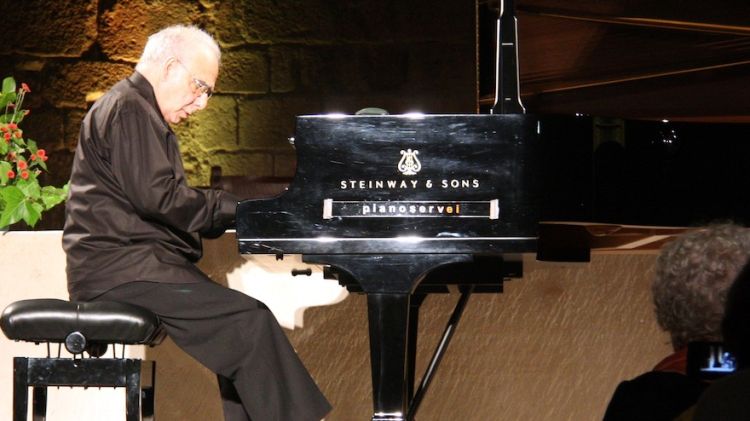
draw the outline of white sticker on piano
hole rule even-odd
[[[333,200],[329,198],[328,199],[324,199],[323,208],[323,219],[331,219],[332,217],[332,210],[333,204],[332,206]]]
[[[246,255],[246,261],[227,275],[227,281],[229,286],[250,296],[266,304],[282,326],[288,329],[303,328],[304,324],[303,315],[306,308],[310,307],[336,304],[348,296],[347,290],[338,284],[337,280],[324,279],[321,266],[302,263],[300,255],[284,255],[284,260],[276,260],[275,255]],[[298,276],[292,275],[292,270],[297,270]],[[306,269],[311,269],[308,276]]]

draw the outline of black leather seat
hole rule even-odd
[[[165,332],[157,316],[145,308],[118,302],[72,302],[55,299],[34,299],[14,302],[5,308],[0,319],[0,327],[5,335],[12,340],[48,344],[46,358],[14,357],[14,421],[26,420],[28,401],[28,387],[33,387],[33,420],[46,418],[46,386],[105,386],[126,388],[126,420],[131,421],[152,418],[154,413],[153,399],[155,362],[124,358],[124,345],[131,344],[156,345],[164,339]],[[150,370],[150,384],[143,386],[141,372]],[[73,358],[60,358],[60,350],[63,343]],[[109,345],[113,345],[113,358],[98,358],[105,354]],[[114,344],[123,344],[122,357],[117,358]],[[49,344],[59,344],[56,358],[51,355]],[[84,358],[85,351],[90,358]]]
[[[154,345],[160,343],[164,336],[164,331],[157,316],[144,308],[124,303],[114,302],[72,302],[56,299],[32,299],[14,302],[7,307],[0,318],[0,326],[8,339],[35,342],[63,343],[71,354],[79,354],[87,348],[91,349],[95,344],[139,344]],[[80,347],[80,337],[84,339],[83,347]]]

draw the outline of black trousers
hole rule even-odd
[[[138,305],[153,311],[160,317],[168,334],[178,346],[218,376],[225,420],[280,421],[320,421],[331,408],[298,357],[276,319],[264,304],[242,293],[211,282],[187,283],[132,282],[109,290],[94,299],[126,302]]]

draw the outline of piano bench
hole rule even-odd
[[[166,334],[157,316],[144,308],[120,302],[72,302],[55,299],[31,299],[14,302],[7,306],[0,317],[0,327],[6,336],[12,340],[47,344],[47,358],[14,357],[13,421],[27,420],[28,402],[28,388],[33,387],[33,420],[46,419],[47,386],[85,387],[126,387],[126,421],[132,421],[153,418],[154,406],[155,362],[124,358],[126,344],[158,345]],[[73,358],[60,358],[61,344],[72,354]],[[113,348],[113,358],[100,358],[111,344]],[[51,343],[58,344],[57,356],[53,357],[50,352]],[[122,344],[122,354],[118,359],[115,344]],[[142,371],[148,374],[144,378],[148,384],[141,384]]]

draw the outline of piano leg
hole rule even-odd
[[[368,295],[368,309],[374,413],[371,421],[405,421],[410,397],[407,392],[412,388],[407,385],[407,379],[409,375],[408,358],[410,297],[409,293],[378,293]]]
[[[374,413],[371,421],[411,421],[409,408],[414,386],[414,355],[416,343],[418,309],[424,297],[412,294],[427,273],[440,266],[454,263],[475,261],[471,254],[423,254],[419,255],[390,254],[386,255],[303,255],[303,262],[331,265],[337,275],[355,280],[367,295]]]
[[[419,321],[419,308],[427,296],[427,294],[416,293],[411,295],[410,303],[410,307],[407,343],[407,396],[410,400],[414,397],[415,377],[416,357]]]

